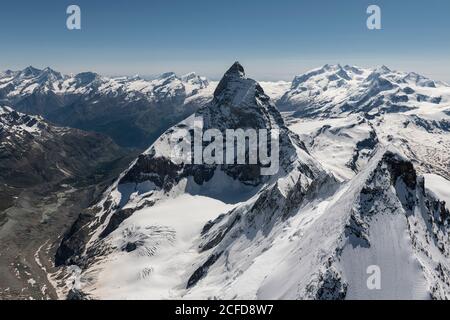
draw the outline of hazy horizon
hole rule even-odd
[[[0,69],[22,69],[30,64],[40,68],[47,66],[66,74],[91,71],[110,76],[139,74],[149,76],[171,71],[182,74],[194,71],[211,79],[218,79],[236,59],[245,66],[248,76],[260,80],[291,80],[294,76],[326,64],[344,64],[373,67],[383,64],[396,70],[417,72],[435,80],[450,82],[450,42],[446,41],[450,27],[450,2],[438,0],[424,2],[379,0],[375,2],[382,10],[382,30],[367,30],[367,8],[374,1],[362,0],[335,1],[325,0],[315,2],[296,0],[280,0],[276,2],[250,0],[245,2],[232,0],[225,3],[203,0],[192,2],[174,0],[170,3],[140,0],[107,2],[103,0],[94,1],[80,0],[75,2],[63,0],[57,2],[46,0],[35,2],[18,0],[2,4],[0,15],[0,33],[3,47],[0,51]],[[66,25],[66,9],[72,3],[81,7],[81,30],[67,30]]]
[[[181,76],[193,72],[201,76],[205,76],[212,81],[219,81],[228,68],[235,62],[231,60],[228,65],[225,65],[218,73],[200,72],[188,66],[184,66],[183,68],[168,68],[159,72],[147,73],[109,73],[100,72],[94,69],[82,69],[74,71],[65,72],[57,68],[50,65],[25,65],[14,68],[2,68],[0,71],[10,70],[15,71],[22,70],[30,66],[41,70],[48,67],[65,75],[69,75],[84,72],[93,72],[108,77],[116,77],[129,76],[127,77],[139,76],[146,79],[153,79],[166,72],[174,72],[177,76]],[[413,69],[408,69],[396,68],[391,65],[380,63],[372,65],[368,65],[336,62],[329,63],[325,62],[321,64],[309,67],[307,66],[298,67],[299,72],[292,71],[288,76],[281,76],[277,78],[276,76],[264,76],[264,72],[259,72],[249,64],[250,66],[240,60],[236,60],[242,64],[248,77],[253,78],[258,81],[292,81],[294,77],[308,72],[314,69],[322,67],[327,64],[331,65],[335,65],[339,64],[343,66],[347,65],[370,69],[372,69],[384,65],[394,71],[407,72],[415,72],[428,77],[433,80],[442,81],[450,84],[450,81],[445,78],[434,78],[425,71],[420,73],[419,68]],[[174,71],[178,69],[182,71]]]

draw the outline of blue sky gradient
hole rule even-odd
[[[183,73],[194,71],[214,79],[219,78],[233,61],[240,60],[250,76],[259,80],[289,80],[295,75],[327,63],[350,64],[369,67],[384,64],[395,69],[419,72],[435,79],[450,82],[450,0],[411,1],[401,0],[319,0],[313,1],[291,0],[264,1],[248,0],[169,0],[72,0],[51,0],[32,1],[17,0],[0,3],[0,69],[20,69],[30,65],[41,67],[49,66],[66,74],[89,70],[108,75],[122,75],[129,74],[152,75],[168,71]],[[69,31],[66,27],[66,7],[71,4],[80,5],[82,12],[82,31]],[[371,4],[378,4],[382,10],[382,30],[372,32],[366,28],[366,9]]]

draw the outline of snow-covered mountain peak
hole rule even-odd
[[[42,70],[32,67],[34,66],[29,66],[24,69],[20,71],[19,70],[18,77],[20,77],[22,79],[37,77],[42,71]]]
[[[56,71],[53,69],[49,67],[47,67],[43,69],[41,73],[46,74],[58,76],[61,76],[62,74],[60,72]]]
[[[170,162],[172,149],[168,146],[172,136],[176,136],[177,132],[181,130],[194,130],[194,119],[202,119],[203,132],[209,129],[220,130],[224,135],[227,129],[276,129],[280,130],[281,149],[284,154],[295,153],[294,142],[291,141],[285,125],[281,116],[275,106],[256,81],[245,77],[243,67],[236,62],[224,75],[219,85],[220,89],[215,92],[214,99],[199,110],[192,116],[170,129],[155,142],[139,159],[135,167],[131,169],[124,179],[140,179],[142,167],[148,167],[148,163],[157,160],[154,158],[164,158],[164,162]],[[254,165],[242,166],[230,166],[222,168],[229,176],[249,184],[257,185],[262,181],[259,171],[259,166]],[[207,166],[200,165],[191,167],[184,166],[183,171],[188,175],[192,174],[192,170],[196,171],[196,181],[209,180],[211,169],[219,166]],[[148,171],[144,176],[148,177]]]
[[[14,71],[8,70],[2,73],[3,76],[9,77],[13,77],[14,82],[19,83],[25,81],[35,81],[38,83],[44,83],[48,81],[51,82],[57,81],[63,79],[63,75],[60,73],[54,70],[49,67],[47,67],[43,70],[35,68],[33,66],[29,66],[19,71]]]
[[[237,61],[233,63],[233,64],[226,72],[224,76],[224,78],[235,76],[243,78],[245,78],[245,72],[244,67],[239,63],[241,62]]]
[[[194,72],[192,72],[185,75],[181,76],[181,81],[188,85],[195,87],[195,90],[203,89],[209,86],[209,81],[204,77],[198,75]]]
[[[352,79],[348,72],[359,72],[355,67],[351,68],[347,68],[343,67],[340,64],[334,65],[327,64],[322,67],[312,70],[304,74],[297,76],[293,79],[292,84],[291,90],[304,90],[309,87],[309,83],[313,81],[323,81],[331,82],[335,83],[335,86],[341,86]]]
[[[374,114],[406,112],[433,104],[440,105],[443,109],[446,103],[450,103],[450,91],[445,84],[433,81],[416,73],[410,73],[394,71],[385,66],[381,66],[373,69],[356,67],[354,66],[327,65],[295,77],[289,90],[278,100],[277,104],[282,111],[295,111],[297,115],[312,117],[323,116],[332,116],[337,117],[345,114],[358,113],[367,113]]]
[[[60,73],[48,67],[44,69],[43,69],[36,78],[36,82],[40,84],[46,84],[51,87],[54,83],[58,81],[62,81],[65,77]]]
[[[215,98],[218,99],[223,95],[230,95],[234,97],[236,90],[240,90],[244,91],[246,88],[241,88],[241,84],[244,84],[246,79],[245,74],[244,68],[239,62],[235,62],[228,70],[224,75],[215,90],[214,95]]]
[[[191,72],[181,76],[181,80],[185,82],[187,82],[195,79],[199,77],[198,76],[195,72]]]
[[[382,65],[377,67],[372,71],[380,74],[385,74],[393,72],[392,71],[391,69],[384,65]]]
[[[0,72],[0,76],[3,77],[9,77],[14,75],[15,71],[8,69],[2,72]]]
[[[176,78],[176,74],[173,72],[166,72],[161,74],[156,78],[162,80],[168,79],[171,79]]]
[[[274,127],[268,124],[271,123],[280,125],[281,118],[273,103],[263,90],[259,83],[252,79],[246,77],[244,69],[239,62],[235,62],[225,74],[219,83],[214,93],[214,98],[211,104],[199,111],[205,117],[205,126],[210,127],[221,128],[228,125],[231,128],[271,128]]]
[[[407,82],[414,84],[420,87],[436,88],[437,87],[436,82],[426,77],[421,75],[414,72],[409,72],[409,73],[405,75],[403,79]]]

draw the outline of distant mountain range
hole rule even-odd
[[[32,115],[40,115],[59,126],[68,126],[89,131],[94,131],[108,135],[121,146],[136,148],[145,148],[150,144],[167,128],[191,114],[200,106],[209,101],[212,95],[210,84],[206,79],[193,73],[178,77],[173,73],[166,73],[161,75],[156,79],[148,81],[135,77],[107,78],[91,72],[86,72],[71,76],[64,75],[49,68],[40,70],[30,66],[20,71],[6,71],[0,74],[0,104],[12,106],[17,110]]]
[[[393,71],[385,66],[374,69],[365,69],[352,66],[327,65],[294,78],[291,88],[284,94],[278,102],[281,111],[295,110],[299,116],[312,116],[319,115],[338,116],[344,113],[372,113],[405,111],[417,108],[416,103],[428,103],[428,105],[439,105],[443,99],[448,97],[450,88],[447,84],[431,80],[413,72],[408,73]]]

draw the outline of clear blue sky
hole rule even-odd
[[[49,66],[66,73],[90,70],[109,75],[136,74],[151,75],[167,71],[181,73],[194,71],[212,78],[218,78],[233,61],[240,60],[250,76],[259,80],[290,79],[295,75],[326,63],[338,63],[365,66],[387,65],[395,69],[420,72],[433,78],[450,82],[450,0],[409,1],[403,0],[279,0],[275,1],[253,0],[80,0],[68,1],[64,0],[0,1],[0,69],[18,69],[30,65],[41,67]],[[82,31],[70,31],[66,29],[66,9],[69,4],[78,4],[82,11]],[[371,4],[378,4],[382,10],[382,31],[369,31],[366,27],[366,8]]]

